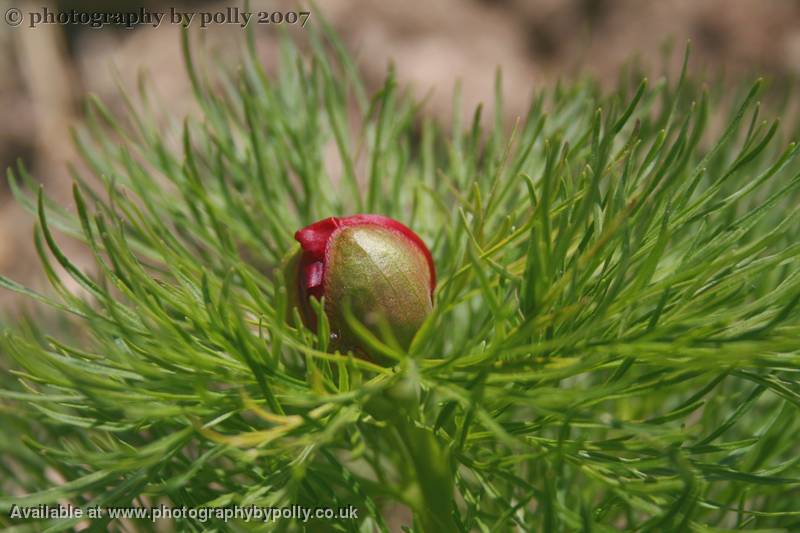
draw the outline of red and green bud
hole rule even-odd
[[[432,296],[435,285],[435,269],[430,251],[416,234],[404,225],[390,218],[378,215],[355,215],[348,217],[332,217],[317,222],[296,232],[295,237],[301,247],[289,265],[290,293],[306,325],[315,328],[315,316],[308,298],[325,298],[325,313],[337,340],[336,348],[360,351],[358,337],[347,323],[346,312],[350,314],[380,339],[385,331],[381,326],[388,326],[396,339],[404,347],[408,347],[415,334],[432,309]]]

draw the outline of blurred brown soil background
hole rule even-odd
[[[380,85],[390,59],[394,62],[400,83],[410,87],[417,97],[429,96],[423,112],[446,121],[451,112],[454,81],[460,80],[467,115],[481,101],[491,108],[495,70],[502,68],[507,117],[511,121],[525,113],[532,91],[560,79],[588,73],[609,84],[616,79],[621,65],[637,56],[643,64],[660,67],[664,45],[672,40],[679,56],[686,38],[693,41],[695,67],[726,75],[729,81],[744,76],[794,77],[800,70],[800,0],[443,0],[429,1],[319,0],[319,7],[343,37],[373,89]],[[191,108],[191,97],[181,60],[178,26],[163,23],[156,29],[142,25],[132,30],[108,27],[100,30],[81,26],[42,25],[37,28],[11,27],[0,21],[0,168],[4,169],[21,159],[33,175],[45,184],[47,193],[70,205],[70,178],[66,162],[76,160],[68,129],[79,120],[84,94],[94,92],[115,112],[125,113],[118,85],[134,90],[139,74],[146,72],[169,120],[180,120]],[[4,179],[0,185],[0,273],[40,289],[44,284],[31,242],[32,218],[13,201]],[[216,11],[240,3],[113,3],[72,2],[62,2],[64,9],[125,10],[143,6],[150,10]],[[236,62],[240,27],[212,27],[203,31],[193,27],[193,36],[213,53]],[[268,65],[275,66],[275,27],[256,26],[259,47]],[[253,2],[251,10],[285,10],[297,5],[282,0],[273,2]],[[60,6],[43,0],[13,5],[27,12]],[[0,309],[14,304],[11,293],[0,290]],[[64,239],[66,251],[82,256],[79,245]],[[0,10],[3,14],[13,3],[0,0]],[[316,23],[313,11],[309,24]]]

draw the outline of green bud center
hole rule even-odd
[[[379,338],[384,337],[386,325],[402,347],[407,348],[416,332],[432,309],[430,290],[431,283],[429,269],[424,255],[407,239],[396,232],[376,226],[347,227],[335,234],[329,244],[329,254],[325,282],[326,310],[334,328],[339,331],[344,344],[358,344],[355,335],[347,325],[344,317],[345,307],[349,306],[350,313]]]

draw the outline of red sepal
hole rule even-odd
[[[342,228],[363,225],[375,225],[397,232],[410,241],[422,252],[426,259],[430,274],[430,289],[432,295],[436,282],[436,277],[433,259],[430,252],[422,240],[410,228],[395,220],[381,215],[360,214],[347,217],[330,217],[314,223],[296,232],[294,237],[301,245],[303,252],[300,266],[306,294],[321,298],[324,293],[324,277],[327,246],[334,234]]]

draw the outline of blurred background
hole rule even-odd
[[[451,96],[455,81],[460,80],[466,114],[479,102],[492,103],[495,70],[502,67],[507,119],[512,120],[526,111],[532,90],[559,80],[589,73],[604,83],[613,83],[622,65],[633,58],[660,71],[665,57],[678,62],[686,39],[693,40],[693,68],[724,75],[730,81],[755,75],[791,79],[800,73],[800,0],[405,0],[401,2],[365,0],[319,0],[319,7],[350,48],[373,90],[381,84],[390,58],[394,62],[400,82],[420,97],[428,97],[424,112],[446,121],[452,109]],[[191,110],[191,97],[181,59],[178,26],[165,21],[157,29],[143,24],[132,29],[51,24],[28,28],[28,14],[48,9],[111,10],[108,2],[11,2],[0,0],[0,15],[15,7],[27,18],[16,28],[0,18],[0,168],[4,170],[20,159],[51,195],[70,204],[68,161],[76,161],[68,130],[80,119],[83,99],[88,92],[97,94],[114,112],[125,113],[120,88],[134,90],[140,75],[147,74],[166,113],[178,119]],[[32,287],[41,287],[42,279],[31,241],[32,219],[11,198],[4,179],[0,183],[0,273]],[[236,62],[242,31],[237,25],[215,25],[203,30],[191,28],[195,38],[221,57]],[[156,12],[174,8],[189,12],[216,12],[242,3],[211,3],[115,2],[113,9],[123,11],[142,7]],[[258,47],[268,65],[274,67],[277,35],[274,26],[256,25]],[[251,10],[286,10],[298,7],[289,1],[252,2]],[[13,294],[0,290],[0,308],[16,305]],[[80,258],[80,246],[64,241],[67,252]],[[309,24],[317,23],[313,9]]]

